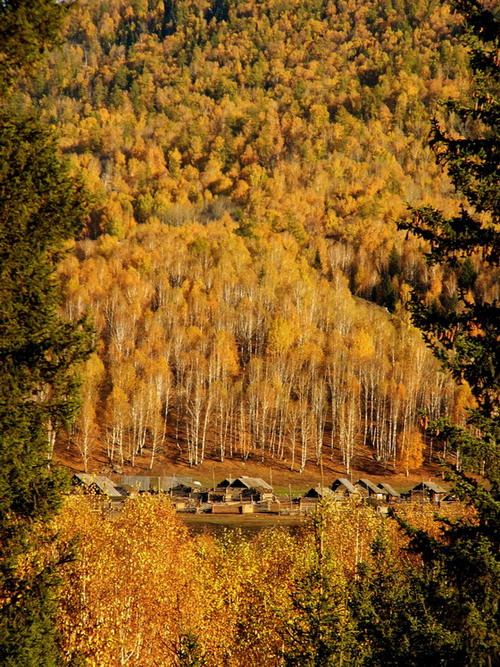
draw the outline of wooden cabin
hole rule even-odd
[[[193,492],[196,487],[182,483],[179,483],[171,487],[170,492],[173,497],[189,497]]]
[[[273,488],[261,478],[242,476],[235,479],[227,478],[218,483],[212,493],[210,493],[210,499],[226,502],[238,501],[238,500],[259,502],[260,501],[270,501],[274,499]]]
[[[347,478],[337,478],[331,485],[331,489],[337,498],[360,498],[360,493]]]
[[[227,477],[219,482],[215,487],[208,495],[208,499],[214,502],[222,503],[225,502],[230,502],[233,498],[231,490],[229,487],[233,480]]]
[[[84,473],[77,473],[73,475],[72,483],[73,485],[82,489],[87,493],[100,496],[104,496],[110,500],[123,500],[127,495],[125,491],[119,488],[108,478],[104,476],[95,475]]]
[[[328,487],[318,485],[310,489],[299,499],[299,509],[305,509],[303,510],[311,509],[317,505],[323,498],[328,497],[335,499],[333,491]]]
[[[401,500],[401,494],[393,488],[393,487],[386,483],[379,483],[378,486],[384,494],[384,499],[388,502],[395,502]]]
[[[370,480],[366,478],[361,478],[353,485],[359,492],[362,497],[367,498],[372,498],[378,500],[384,500],[385,498],[384,492],[378,487]]]
[[[448,491],[434,482],[421,482],[421,483],[412,489],[411,489],[409,493],[411,501],[427,501],[435,503],[440,503],[448,495]]]
[[[234,500],[238,499],[243,500],[250,500],[255,502],[266,501],[272,501],[274,498],[273,490],[271,486],[261,478],[242,476],[231,482],[227,490],[232,496]]]
[[[232,478],[225,478],[217,484],[213,490],[208,494],[208,500],[214,502],[231,502],[234,498],[234,494],[230,486],[233,482]]]

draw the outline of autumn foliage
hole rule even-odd
[[[175,513],[168,498],[146,497],[127,502],[123,511],[114,518],[103,516],[90,498],[71,497],[56,523],[63,541],[58,548],[77,540],[76,558],[64,566],[64,578],[59,597],[59,623],[64,657],[69,665],[86,660],[88,665],[204,665],[216,667],[225,664],[281,665],[292,643],[289,632],[297,623],[308,622],[294,602],[310,572],[317,566],[319,532],[309,520],[296,535],[282,528],[265,529],[251,539],[232,529],[218,538],[208,533],[193,537]],[[336,592],[329,602],[349,617],[347,590],[360,563],[370,561],[371,543],[382,530],[397,551],[404,544],[393,523],[380,518],[368,507],[340,504],[322,509],[321,548],[328,561],[329,574],[336,582]],[[413,515],[421,526],[432,524],[432,511]]]
[[[407,473],[435,455],[434,442],[421,438],[420,411],[434,418],[451,415],[464,404],[430,358],[403,312],[413,286],[433,309],[447,306],[456,300],[460,287],[451,271],[425,265],[418,242],[397,233],[396,222],[408,205],[434,205],[452,215],[459,206],[427,143],[430,121],[443,97],[456,97],[468,87],[466,50],[454,37],[460,21],[444,3],[348,0],[340,2],[190,0],[185,2],[90,0],[74,7],[66,26],[63,45],[31,81],[20,84],[10,103],[16,110],[35,102],[44,121],[57,125],[63,151],[92,194],[93,208],[85,235],[61,268],[66,313],[71,319],[91,310],[97,331],[97,355],[85,365],[84,406],[77,429],[61,439],[90,471],[104,456],[112,466],[157,465],[164,455],[194,466],[209,458],[276,459],[299,471],[325,454],[340,457],[348,473],[359,447],[367,448],[375,459]],[[479,294],[493,294],[494,278],[484,271],[474,285]],[[480,257],[472,257],[471,271],[479,269]]]
[[[175,228],[151,224],[140,225],[123,242],[106,234],[96,242],[83,241],[61,267],[61,277],[66,288],[66,313],[74,318],[91,309],[100,342],[95,357],[86,364],[83,411],[72,437],[85,463],[104,448],[110,463],[116,465],[133,464],[139,455],[152,467],[165,452],[173,451],[192,466],[212,457],[221,461],[232,457],[282,460],[293,470],[303,470],[308,461],[319,462],[322,455],[341,455],[348,471],[360,443],[367,443],[376,459],[385,463],[397,461],[403,470],[419,468],[423,457],[420,411],[439,417],[457,406],[453,385],[437,370],[438,366],[400,308],[392,318],[381,308],[353,296],[339,267],[337,254],[326,250],[321,270],[311,265],[307,254],[289,233],[277,234],[263,228],[259,236],[248,240],[234,233],[236,227],[229,217],[208,226],[193,224]]]

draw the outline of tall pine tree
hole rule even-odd
[[[465,474],[450,471],[457,495],[477,509],[475,519],[442,522],[441,537],[437,539],[402,523],[411,536],[412,548],[422,556],[424,564],[421,582],[428,608],[447,639],[450,655],[443,661],[442,652],[434,664],[477,665],[499,664],[500,646],[500,493],[499,439],[500,425],[500,308],[497,300],[484,298],[474,287],[476,276],[471,260],[498,280],[500,253],[500,24],[498,9],[492,11],[476,0],[455,0],[454,5],[464,18],[464,38],[469,46],[473,85],[468,101],[450,103],[448,107],[460,122],[460,133],[448,131],[435,122],[432,143],[440,161],[445,164],[454,185],[466,200],[458,215],[449,218],[429,207],[413,210],[411,219],[401,225],[426,241],[429,247],[427,258],[431,264],[441,264],[457,276],[458,296],[457,303],[447,308],[441,304],[427,304],[424,297],[415,292],[412,301],[413,320],[436,355],[458,381],[469,383],[477,405],[470,411],[469,428],[465,429],[446,421],[433,425],[434,430],[447,439],[450,446],[460,452],[467,470],[484,473],[488,481],[484,486]]]
[[[55,272],[64,244],[80,231],[86,212],[82,188],[69,174],[59,155],[55,139],[32,115],[16,116],[9,108],[9,87],[15,77],[34,64],[46,47],[55,42],[67,5],[53,0],[7,1],[0,3],[0,140],[0,661],[3,666],[57,665],[57,644],[53,617],[57,562],[47,554],[52,537],[50,522],[60,503],[63,485],[62,475],[50,467],[51,448],[56,431],[74,416],[78,402],[76,365],[89,354],[90,334],[85,322],[69,323],[58,316],[59,292]]]
[[[462,133],[447,133],[436,120],[431,141],[439,159],[446,167],[456,189],[467,201],[456,216],[449,218],[431,207],[413,209],[412,219],[401,225],[427,241],[430,247],[427,257],[428,263],[445,265],[457,275],[458,301],[457,306],[448,309],[427,303],[414,291],[412,306],[414,322],[438,357],[460,383],[467,380],[479,406],[474,415],[481,427],[490,428],[484,421],[497,416],[500,405],[499,349],[500,309],[496,300],[486,300],[473,290],[477,274],[471,270],[471,256],[482,262],[482,271],[497,272],[500,261],[500,101],[499,19],[492,13],[473,0],[458,0],[454,3],[465,15],[465,37],[471,49],[471,66],[474,78],[472,94],[467,103],[451,102],[446,106],[460,121]],[[494,474],[498,461],[494,459],[489,467],[490,474]]]

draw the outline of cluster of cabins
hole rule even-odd
[[[79,473],[73,476],[73,486],[99,497],[103,497],[109,501],[121,503],[127,498],[142,493],[166,493],[170,495],[179,511],[210,511],[214,513],[237,512],[245,513],[262,510],[279,510],[284,501],[274,495],[272,486],[261,478],[242,476],[235,479],[226,478],[210,489],[203,488],[200,482],[194,480],[190,477],[168,476],[123,476],[120,482],[113,482],[108,477]],[[392,503],[406,501],[426,501],[434,503],[450,500],[449,492],[434,482],[422,482],[405,494],[401,494],[387,483],[376,483],[363,477],[354,483],[346,478],[338,478],[329,486],[316,486],[299,498],[288,498],[288,507],[306,511],[326,496],[339,501],[350,499],[378,501],[380,503]]]
[[[422,482],[404,494],[400,493],[387,483],[376,483],[366,478],[361,478],[354,483],[345,478],[337,478],[329,487],[319,486],[310,489],[305,495],[304,499],[316,500],[323,497],[330,497],[335,500],[350,498],[367,499],[389,503],[404,501],[428,501],[436,503],[450,499],[448,491],[436,483],[432,482]]]

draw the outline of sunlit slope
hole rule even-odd
[[[207,458],[248,457],[283,461],[296,470],[326,453],[338,456],[348,470],[357,447],[365,447],[378,462],[396,462],[401,470],[417,469],[432,443],[422,441],[419,412],[460,414],[467,390],[456,396],[409,324],[403,308],[412,284],[438,307],[456,297],[456,281],[440,269],[424,266],[418,244],[396,232],[396,221],[410,203],[432,203],[447,212],[459,206],[427,145],[430,120],[442,99],[466,91],[465,52],[454,40],[456,19],[442,3],[369,1],[184,2],[89,0],[73,8],[64,45],[30,87],[21,87],[13,103],[21,107],[34,100],[44,118],[58,127],[62,147],[76,171],[82,174],[94,199],[86,236],[61,269],[68,299],[63,307],[73,317],[90,308],[98,334],[97,355],[87,367],[81,421],[69,438],[82,465],[92,467],[95,452],[117,466],[134,465],[137,457],[153,466],[165,456],[193,464]],[[477,290],[493,289],[487,275],[477,278]],[[381,308],[366,305],[352,295],[380,304]]]
[[[99,199],[89,232],[123,235],[132,225],[153,219],[176,225],[195,220],[209,221],[228,211],[244,229],[263,221],[274,230],[288,230],[300,240],[324,233],[365,246],[370,235],[377,234],[378,246],[394,235],[393,221],[409,202],[441,199],[449,190],[426,145],[430,118],[442,96],[457,95],[464,86],[464,50],[453,43],[453,18],[441,3],[372,1],[330,2],[281,1],[251,2],[142,2],[88,0],[73,11],[64,46],[28,93],[37,99],[47,119],[60,125],[64,147]]]
[[[154,467],[166,456],[195,466],[208,458],[285,462],[292,470],[303,470],[308,461],[319,463],[321,456],[340,458],[348,471],[359,447],[369,447],[375,460],[396,465],[400,471],[418,468],[423,463],[424,444],[420,431],[419,410],[437,416],[453,412],[460,418],[462,396],[438,369],[438,364],[409,323],[403,307],[392,316],[386,310],[353,297],[332,253],[325,255],[317,269],[291,234],[265,231],[249,240],[235,234],[235,224],[228,218],[218,223],[177,227],[142,224],[124,240],[109,236],[79,244],[76,254],[62,265],[62,277],[68,294],[65,309],[73,318],[90,308],[99,338],[97,354],[87,365],[84,389],[85,406],[72,440],[86,464],[99,453],[116,466],[133,465],[137,459]]]

